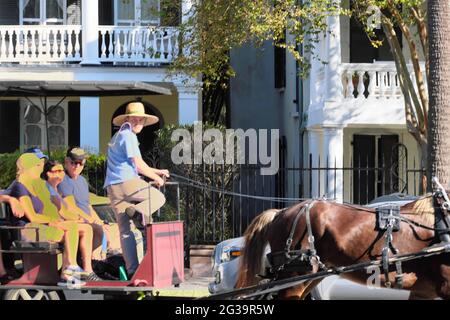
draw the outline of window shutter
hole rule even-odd
[[[99,8],[98,10],[99,14],[99,25],[114,25],[114,0],[99,0],[98,2]]]
[[[6,153],[13,152],[19,149],[20,145],[20,105],[18,100],[4,100],[0,102],[0,153]]]
[[[286,49],[275,46],[274,47],[274,76],[275,88],[280,89],[280,88],[284,88],[286,84]]]
[[[0,3],[0,25],[19,25],[19,1],[17,0],[1,0]]]

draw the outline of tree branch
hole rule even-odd
[[[401,30],[407,41],[409,48],[411,57],[411,61],[413,66],[416,83],[418,90],[419,95],[421,102],[422,113],[426,116],[428,108],[428,99],[424,83],[424,81],[419,61],[419,57],[417,48],[414,40],[410,32],[409,28],[406,24],[403,18],[399,12],[396,7],[392,2],[392,0],[388,0],[388,6],[389,10],[393,16],[396,20]],[[424,117],[424,123],[425,129],[427,126],[427,117]]]

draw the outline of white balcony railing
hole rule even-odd
[[[41,64],[50,63],[81,62],[83,58],[82,37],[82,27],[78,25],[15,25],[13,26],[0,26],[0,63],[36,63]],[[98,62],[106,62],[140,64],[162,64],[169,63],[178,55],[178,29],[173,27],[134,27],[100,26],[97,33],[99,46]]]
[[[343,97],[346,99],[374,99],[385,98],[398,99],[402,98],[402,94],[396,70],[395,64],[391,62],[381,63],[364,63],[360,64],[348,63],[343,63],[340,68],[343,87]]]
[[[81,61],[81,26],[73,25],[21,25],[19,26],[0,26],[0,62],[11,62],[28,63],[30,62],[41,63],[61,61]]]
[[[127,27],[101,26],[99,34],[101,46],[100,62],[126,62],[163,63],[170,63],[178,53],[178,29],[171,27]]]

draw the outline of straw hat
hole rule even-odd
[[[145,113],[145,109],[143,104],[140,102],[132,102],[127,105],[126,109],[125,114],[117,116],[113,119],[113,124],[117,126],[121,126],[125,121],[126,118],[130,116],[141,117],[145,117],[146,119],[144,126],[146,126],[154,124],[158,122],[159,118],[155,116],[151,115]]]

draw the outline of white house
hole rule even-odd
[[[111,121],[115,114],[123,112],[126,103],[138,99],[144,103],[148,112],[158,115],[161,121],[157,126],[170,123],[177,124],[187,124],[201,119],[201,82],[186,76],[170,77],[167,72],[167,67],[180,52],[177,23],[187,17],[192,0],[180,0],[178,21],[165,21],[156,11],[165,10],[157,0],[1,0],[0,5],[0,142],[0,153],[37,145],[46,148],[48,142],[52,148],[79,145],[95,151],[105,151],[113,130]],[[141,148],[150,147],[152,129],[147,129],[141,140]],[[45,120],[49,129],[46,137]],[[42,116],[47,109],[48,117]]]
[[[395,66],[387,43],[377,49],[371,46],[358,23],[346,17],[328,17],[327,24],[332,34],[325,33],[316,47],[316,53],[326,64],[312,59],[310,77],[304,80],[298,78],[295,61],[288,52],[281,53],[268,42],[262,49],[248,46],[235,51],[230,57],[238,76],[231,82],[231,119],[233,127],[279,128],[286,146],[282,150],[285,168],[309,168],[306,170],[284,170],[285,196],[328,197],[358,203],[366,203],[375,197],[397,190],[412,193],[417,192],[419,184],[414,185],[413,180],[418,178],[418,173],[406,169],[418,168],[420,159],[417,144],[406,128],[404,100],[398,83]],[[311,168],[331,168],[331,170],[308,170]],[[365,170],[357,170],[353,168],[370,168]],[[408,49],[404,46],[403,50],[407,54]],[[248,115],[242,119],[241,114]]]

